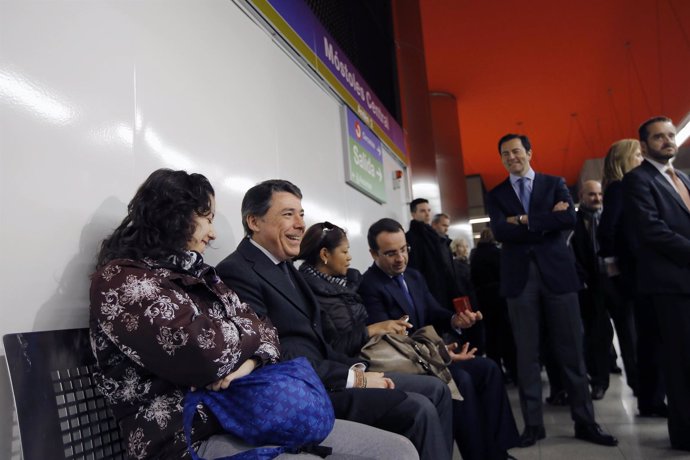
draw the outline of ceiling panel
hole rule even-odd
[[[690,0],[585,0],[581,1],[543,0],[518,1],[420,0],[429,86],[430,91],[450,92],[457,98],[465,174],[480,174],[489,188],[506,176],[497,153],[497,140],[507,132],[525,133],[531,138],[533,146],[533,168],[542,172],[564,176],[570,185],[574,183],[584,160],[603,156],[612,142],[625,137],[636,137],[637,126],[648,117],[664,113],[679,122],[690,110]]]

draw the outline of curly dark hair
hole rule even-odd
[[[172,255],[183,258],[187,256],[185,249],[195,230],[194,215],[207,216],[212,212],[211,200],[215,191],[205,176],[196,173],[190,174],[185,171],[176,171],[169,169],[158,169],[151,174],[139,188],[128,206],[128,214],[112,234],[103,241],[97,260],[97,267],[101,266],[116,258],[140,259],[144,257],[160,260]]]
[[[314,224],[304,234],[300,247],[300,252],[296,259],[301,259],[312,266],[316,266],[321,263],[320,254],[321,249],[326,248],[330,253],[341,244],[346,237],[346,232],[341,228],[327,221],[326,222]]]

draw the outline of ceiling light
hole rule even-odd
[[[679,127],[678,131],[676,135],[676,142],[679,147],[690,137],[690,117],[686,117],[686,120],[683,126]]]

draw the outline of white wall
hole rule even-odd
[[[366,249],[366,230],[371,222],[385,215],[406,222],[407,185],[393,191],[389,171],[402,168],[390,157],[384,158],[389,202],[381,206],[344,183],[340,104],[301,69],[263,31],[230,0],[184,1],[56,1],[2,0],[0,8],[0,239],[4,244],[0,275],[0,333],[87,326],[89,277],[99,242],[119,223],[137,186],[156,168],[167,167],[205,173],[217,190],[217,240],[205,257],[213,265],[233,250],[241,239],[240,200],[248,187],[267,178],[288,178],[303,189],[307,224],[326,219],[349,228],[355,267],[365,269],[371,261]],[[17,458],[16,433],[12,436],[12,405],[6,373],[0,370],[0,458]]]

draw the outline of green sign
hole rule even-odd
[[[365,124],[349,109],[345,106],[346,140],[346,182],[363,193],[380,203],[386,203],[386,198],[383,162],[383,148],[381,142]]]

